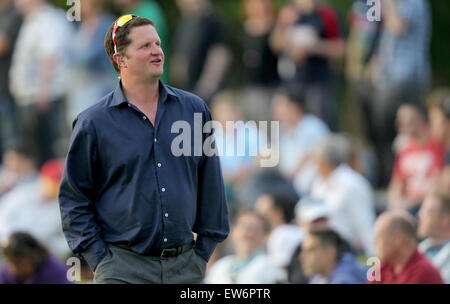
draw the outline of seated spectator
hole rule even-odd
[[[368,281],[368,283],[375,284],[444,284],[439,271],[434,267],[425,255],[419,252],[416,237],[415,219],[411,214],[403,210],[391,210],[380,215],[377,220],[375,226],[375,239],[377,250],[377,255],[381,262],[380,276],[377,279]]]
[[[393,175],[390,183],[388,192],[390,209],[400,208],[410,211],[414,216],[419,209],[420,205],[440,171],[444,165],[444,146],[430,137],[429,130],[427,124],[425,111],[413,104],[405,104],[400,107],[397,114],[398,132],[406,137],[398,145],[394,167]]]
[[[296,221],[297,225],[307,231],[315,229],[321,229],[329,228],[329,212],[323,201],[316,201],[306,197],[298,202],[295,207]],[[307,284],[309,280],[305,274],[301,263],[300,256],[302,248],[302,243],[300,243],[292,255],[291,260],[287,268],[288,276],[288,283],[295,284]]]
[[[4,164],[0,177],[0,210],[7,200],[13,202],[19,200],[19,197],[31,197],[35,192],[36,184],[38,179],[37,162],[37,153],[33,146],[24,140],[22,140],[15,143],[14,146],[7,150],[4,156]]]
[[[64,263],[55,258],[49,251],[30,235],[25,233],[18,232],[13,234],[1,242],[1,253],[5,256],[6,262],[0,270],[0,284],[67,284],[71,283],[67,279],[67,269]]]
[[[311,159],[311,153],[316,144],[328,136],[329,130],[325,123],[319,118],[305,111],[305,98],[291,89],[287,88],[283,88],[278,90],[274,98],[273,107],[273,115],[274,119],[280,121],[280,138],[279,143],[280,159],[279,166],[280,172],[288,178],[292,179],[297,190],[301,195],[305,195],[310,192],[312,183],[317,174],[317,167]]]
[[[6,237],[12,233],[18,231],[26,232],[30,234],[60,258],[64,258],[71,253],[62,231],[61,216],[58,201],[58,194],[59,186],[64,164],[62,160],[57,159],[48,161],[43,165],[40,171],[40,178],[27,188],[19,188],[22,192],[15,196],[6,195],[0,206],[0,237]]]
[[[435,267],[439,269],[442,277],[447,284],[450,284],[450,195],[437,192],[434,192],[427,195],[418,213],[419,217],[418,234],[421,239],[425,239],[419,245],[419,250],[427,255]]]
[[[238,216],[235,224],[231,232],[230,237],[235,246],[235,254],[221,258],[211,266],[205,279],[205,283],[218,284],[228,284],[232,283],[239,284],[266,284],[277,283],[279,278],[279,272],[272,264],[267,254],[264,250],[265,243],[269,230],[269,226],[266,220],[258,214],[252,211],[243,211]]]
[[[262,195],[256,200],[255,207],[256,212],[257,212],[266,218],[270,225],[271,231],[267,243],[267,250],[273,265],[283,270],[284,273],[287,273],[286,267],[288,266],[293,253],[297,247],[302,241],[304,237],[304,231],[300,228],[292,223],[294,216],[295,205],[297,201],[296,198],[289,195],[280,190],[274,189]]]
[[[310,231],[302,245],[301,260],[304,271],[307,276],[311,277],[309,283],[312,284],[363,284],[366,280],[366,269],[358,262],[353,254],[345,252],[342,240],[337,233],[330,229],[317,229]]]
[[[341,135],[333,135],[328,138],[319,145],[316,154],[316,160],[318,165],[319,177],[315,182],[312,189],[311,198],[318,200],[323,200],[330,212],[330,225],[337,232],[357,251],[369,255],[374,252],[373,237],[373,227],[375,219],[375,211],[373,199],[373,192],[368,181],[364,177],[354,170],[347,164],[350,156],[351,146],[347,138]]]

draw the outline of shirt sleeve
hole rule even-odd
[[[74,127],[59,192],[59,199],[63,230],[67,241],[70,248],[74,253],[82,255],[93,270],[107,253],[107,248],[100,236],[101,229],[95,218],[95,210],[93,200],[95,196],[96,182],[95,172],[100,172],[96,167],[97,155],[95,129],[89,126],[88,122],[80,120],[75,120]]]
[[[196,252],[207,261],[208,261],[214,250],[217,243],[222,242],[229,235],[229,227],[228,210],[227,206],[222,173],[219,158],[216,153],[211,156],[203,155],[203,158],[199,165],[199,175],[197,201],[197,215],[193,230],[198,235],[195,248]],[[205,123],[212,120],[210,113],[205,104],[205,110],[203,113],[203,120]],[[213,136],[213,132],[204,134],[206,138]]]

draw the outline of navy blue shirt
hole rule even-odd
[[[213,134],[201,132],[203,125],[212,118],[205,103],[196,95],[160,83],[157,113],[154,127],[146,116],[135,106],[128,102],[119,83],[117,89],[106,96],[95,105],[78,115],[73,124],[73,129],[59,194],[63,229],[70,248],[73,252],[82,254],[93,270],[107,253],[108,243],[126,245],[136,253],[144,254],[151,249],[173,248],[192,241],[194,232],[198,234],[194,250],[207,261],[218,242],[224,241],[229,232],[229,221],[222,174],[218,156],[194,153],[194,135],[200,134],[202,142]],[[171,149],[173,142],[185,149],[190,145],[191,155],[174,156]],[[171,128],[175,121],[186,121],[191,130]],[[183,131],[192,136],[189,143],[176,141]],[[194,113],[201,118],[202,124],[194,126]]]

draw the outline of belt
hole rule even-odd
[[[158,249],[150,249],[145,255],[158,257],[165,258],[171,257],[175,257],[193,248],[195,243],[194,239],[192,241],[181,246],[176,247],[172,248]]]

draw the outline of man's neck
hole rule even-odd
[[[444,244],[449,241],[450,241],[450,231],[448,231],[448,232],[441,235],[437,237],[433,237],[432,239],[432,243],[434,247],[440,246]]]
[[[408,245],[403,247],[403,249],[401,253],[397,254],[398,258],[393,264],[392,262],[393,269],[395,274],[397,275],[401,273],[406,265],[409,261],[416,250],[416,245]]]
[[[328,267],[325,266],[325,267],[321,273],[319,274],[322,276],[326,278],[335,270],[338,264],[337,262],[333,262],[332,264],[328,265]]]
[[[159,79],[151,80],[153,81],[143,82],[136,81],[133,79],[126,78],[122,80],[122,87],[125,95],[130,102],[137,105],[147,105],[159,102],[158,101],[159,95]]]

